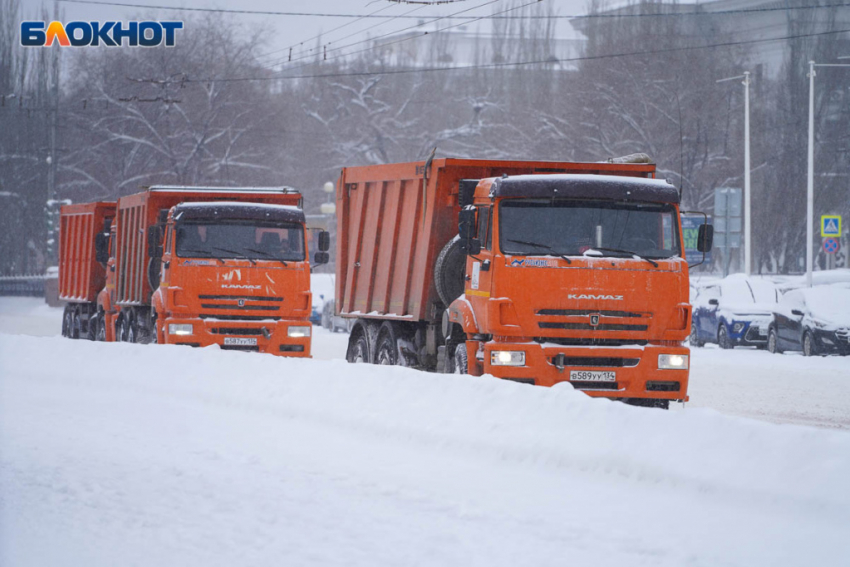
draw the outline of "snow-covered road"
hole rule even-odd
[[[568,388],[534,388],[493,379],[426,374],[408,369],[349,365],[342,361],[303,360],[170,346],[148,346],[0,335],[0,565],[442,565],[836,565],[850,557],[850,433],[765,423],[698,409],[674,412],[633,408],[587,397]]]
[[[714,345],[692,349],[692,366],[689,393],[691,401],[686,408],[712,408],[726,414],[743,416],[778,423],[792,423],[850,430],[850,358],[834,357],[805,358],[798,354],[772,355],[764,351],[749,349],[721,350]],[[23,334],[38,336],[58,336],[61,326],[61,309],[48,308],[41,299],[0,297],[0,333]],[[313,357],[320,360],[344,359],[348,335],[314,327]],[[322,280],[328,296],[332,287]],[[674,404],[671,408],[675,411],[683,409]]]

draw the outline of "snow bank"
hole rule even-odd
[[[0,335],[0,564],[171,565],[497,565],[630,564],[677,565],[832,564],[849,552],[846,534],[850,528],[850,434],[724,417],[711,410],[660,412],[591,399],[566,387],[543,389],[492,379],[427,374],[400,368],[292,359],[171,346],[144,346]]]

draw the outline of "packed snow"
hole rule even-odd
[[[57,337],[62,312],[28,298],[0,298],[0,565],[567,565],[837,565],[850,555],[850,434],[833,428],[850,428],[850,365],[843,357],[809,358],[750,350],[692,349],[691,403],[672,412],[632,407],[591,398],[568,387],[537,388],[495,379],[431,374],[402,368],[347,364],[343,359],[348,336],[315,328],[313,360],[162,345],[102,344]]]

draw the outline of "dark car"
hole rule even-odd
[[[773,320],[769,329],[768,350],[773,353],[780,353],[784,351],[801,351],[806,356],[833,354],[850,355],[850,289],[839,285],[828,285],[789,291],[783,297],[773,315]]]
[[[766,280],[746,277],[740,273],[727,277],[714,284],[700,287],[694,300],[690,342],[692,346],[702,346],[706,343],[716,343],[722,348],[726,349],[738,346],[747,346],[766,347],[768,330],[779,295],[774,285]]]

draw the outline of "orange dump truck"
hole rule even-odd
[[[95,315],[92,319],[90,335],[105,341],[155,342],[196,346],[220,345],[222,349],[268,352],[290,356],[310,356],[311,328],[308,318],[311,312],[310,267],[300,193],[287,188],[235,188],[158,186],[119,199],[110,231],[100,234],[95,240],[98,261],[106,266],[106,284],[97,295]],[[321,232],[315,262],[327,262],[328,234]]]
[[[684,257],[679,216],[679,194],[675,187],[655,178],[654,163],[580,163],[439,159],[434,161],[344,168],[337,186],[338,239],[335,303],[339,316],[355,318],[346,355],[350,362],[405,365],[433,371],[485,374],[530,384],[549,386],[565,381],[590,395],[617,399],[638,405],[667,407],[670,400],[687,400],[689,349],[683,344],[690,330],[688,267]],[[699,240],[710,246],[709,228]]]
[[[97,261],[95,255],[95,239],[98,234],[109,231],[115,215],[116,202],[94,202],[83,204],[66,205],[61,208],[60,221],[59,278],[59,299],[65,302],[62,325],[62,335],[68,337],[94,339],[95,329],[92,323],[97,311],[97,295],[104,288],[106,277],[105,266]]]

